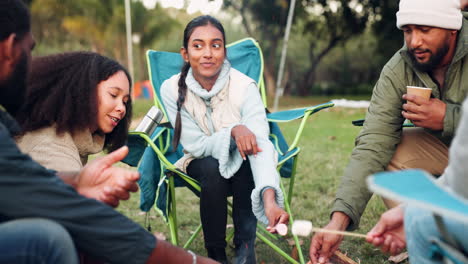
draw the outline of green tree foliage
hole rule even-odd
[[[369,12],[362,3],[355,1],[339,0],[341,1],[314,0],[310,0],[305,2],[304,9],[309,10],[302,18],[305,22],[302,33],[309,45],[305,52],[309,59],[310,64],[303,73],[303,79],[299,87],[299,94],[303,95],[307,94],[309,89],[315,85],[317,68],[323,59],[331,50],[340,45],[345,43],[353,37],[359,35],[365,31],[367,22],[369,17]]]
[[[308,65],[302,64],[299,71],[290,56],[288,65],[293,67],[293,71],[288,67],[290,71],[286,76],[296,80],[299,93],[305,95],[315,83],[317,68],[324,57],[334,48],[346,42],[352,37],[364,33],[369,16],[369,9],[357,1],[337,0],[306,0],[297,2],[295,12],[295,20],[294,32],[300,41],[305,42],[309,45],[302,45],[302,56],[308,57]],[[278,57],[283,38],[290,1],[286,0],[263,1],[259,0],[224,0],[225,6],[233,8],[242,15],[245,31],[253,37],[259,40],[263,48],[265,56],[265,73],[267,87],[270,95],[273,94]],[[297,77],[298,73],[304,77],[300,81]]]
[[[395,14],[398,8],[398,1],[380,0],[297,0],[288,49],[284,79],[285,92],[290,94],[313,95],[338,93],[343,94],[369,93],[378,76],[383,65],[403,44],[402,35],[396,27]],[[27,0],[30,4],[33,22],[33,32],[39,43],[34,54],[39,55],[76,50],[93,50],[126,63],[125,13],[124,0]],[[222,20],[227,32],[228,43],[248,35],[258,40],[263,50],[265,62],[265,78],[269,96],[274,95],[278,66],[289,7],[291,0],[223,0],[223,13],[213,15]],[[147,78],[145,55],[147,49],[154,49],[178,52],[180,47],[183,29],[187,22],[199,14],[188,14],[183,10],[171,8],[162,9],[158,4],[154,9],[146,9],[139,0],[131,0],[132,20],[132,31],[137,41],[133,44],[134,56],[135,76],[137,80]],[[185,0],[187,6],[191,0]]]
[[[279,60],[280,47],[282,43],[290,1],[291,0],[271,0],[267,1],[261,0],[224,0],[224,7],[233,9],[241,15],[244,28],[248,35],[258,40],[263,50],[265,61],[265,79],[268,92],[269,95],[274,95],[276,80],[275,76],[277,71],[277,64]],[[300,15],[303,11],[300,5],[296,5],[295,13]]]
[[[395,26],[395,16],[398,6],[398,1],[380,0],[303,0],[296,2],[295,16],[293,22],[293,30],[290,37],[285,77],[285,92],[300,94],[359,93],[369,93],[380,72],[380,68],[402,46],[402,35]],[[270,1],[252,0],[224,0],[224,6],[237,12],[243,19],[242,23],[247,34],[257,39],[263,48],[265,60],[265,75],[267,82],[268,94],[273,94],[282,42],[290,0],[274,0]]]
[[[82,0],[78,1],[70,0],[32,0],[31,9],[33,24],[33,31],[38,41],[39,45],[37,54],[45,54],[75,50],[91,50],[112,57],[121,62],[126,62],[126,44],[125,9],[123,0]],[[131,1],[132,19],[132,33],[139,39],[139,43],[134,44],[135,55],[144,56],[144,51],[152,46],[157,40],[162,38],[174,27],[180,24],[159,6],[150,10],[146,9],[140,1]],[[138,79],[146,76],[146,65],[143,59],[136,68],[138,71],[136,75]]]
[[[381,68],[388,59],[390,59],[393,54],[403,46],[403,35],[400,30],[396,26],[396,13],[398,10],[398,1],[384,0],[370,0],[369,5],[372,10],[374,18],[372,25],[372,32],[375,34],[377,41],[376,51],[378,63]]]

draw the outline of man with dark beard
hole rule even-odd
[[[373,92],[363,128],[355,140],[356,144],[338,190],[332,209],[331,220],[324,228],[334,230],[353,230],[358,228],[360,218],[372,194],[367,188],[365,181],[366,177],[379,171],[418,168],[424,169],[436,176],[441,175],[447,165],[448,149],[459,121],[461,105],[468,92],[468,15],[460,11],[460,0],[401,0],[397,17],[397,27],[403,31],[405,46],[395,54],[384,67]],[[340,235],[317,233],[312,239],[310,250],[311,263],[326,263],[343,239]],[[413,95],[406,94],[406,86],[416,86],[432,88],[432,94],[429,100]],[[410,120],[417,127],[402,129],[405,119]],[[390,201],[385,201],[388,208],[395,205]]]
[[[140,226],[107,205],[117,206],[119,200],[128,199],[130,191],[138,190],[136,183],[139,177],[137,172],[114,167],[111,165],[124,158],[129,149],[124,147],[89,163],[79,172],[57,172],[48,170],[35,162],[28,156],[20,152],[13,139],[19,128],[17,124],[8,113],[15,113],[20,107],[26,88],[26,82],[31,53],[35,43],[30,30],[30,17],[28,9],[21,0],[0,0],[0,263],[78,263],[77,249],[107,263],[216,263],[206,258],[198,257],[193,253],[174,246],[164,241],[157,241],[155,237]]]

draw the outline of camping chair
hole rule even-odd
[[[363,126],[365,121],[365,119],[356,119],[358,120],[353,120],[352,123],[354,126]],[[408,120],[407,120],[403,123],[402,127],[406,128],[409,127],[415,127],[413,123],[412,123]]]
[[[171,240],[174,245],[179,245],[176,208],[176,186],[187,186],[196,194],[200,192],[200,187],[195,179],[175,168],[174,163],[183,155],[181,146],[174,150],[171,144],[173,130],[167,122],[158,127],[151,136],[140,132],[132,132],[129,136],[129,146],[131,151],[126,161],[130,165],[139,165],[139,170],[141,174],[140,186],[141,192],[141,201],[140,208],[144,211],[149,211],[155,201],[156,203],[156,210],[163,214],[169,225]],[[320,105],[280,112],[267,114],[271,133],[270,138],[279,154],[278,167],[281,176],[289,181],[289,190],[285,192],[285,185],[282,180],[279,187],[284,191],[285,200],[285,210],[290,214],[290,224],[294,220],[290,207],[292,199],[297,160],[300,149],[297,145],[307,120],[309,116],[325,108],[332,107],[333,103],[329,102]],[[227,46],[227,53],[228,59],[233,67],[247,75],[257,82],[265,108],[267,103],[263,78],[263,60],[261,50],[257,42],[250,37],[231,44]],[[154,102],[163,112],[167,121],[167,115],[162,103],[159,89],[162,83],[173,75],[179,73],[183,63],[181,56],[177,53],[155,51],[149,50],[147,54],[147,58],[150,78],[155,92]],[[262,225],[258,225],[256,236],[286,259],[292,263],[305,263],[301,250],[298,238],[294,235],[294,239],[299,255],[299,262],[294,259],[272,242],[279,237],[268,232]],[[288,146],[276,122],[286,122],[298,119],[302,119],[293,142]],[[182,247],[188,248],[201,229],[201,224]],[[232,238],[233,232],[227,235],[227,239]],[[150,145],[145,149],[146,144]]]
[[[367,181],[370,190],[378,194],[394,200],[410,203],[433,212],[436,224],[443,239],[435,238],[430,239],[432,243],[431,252],[432,258],[436,260],[440,260],[444,263],[450,263],[457,264],[468,263],[468,257],[467,252],[463,252],[458,245],[456,240],[447,232],[441,216],[453,218],[462,221],[468,221],[468,204],[464,201],[453,194],[447,191],[435,182],[433,176],[421,170],[414,169],[395,172],[382,172],[369,177]]]

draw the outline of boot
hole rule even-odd
[[[207,250],[208,257],[223,264],[227,264],[227,258],[225,248],[215,247],[211,248],[206,248]]]
[[[234,264],[256,264],[255,245],[255,239],[252,239],[247,241],[243,241],[238,245],[236,245],[235,252]]]

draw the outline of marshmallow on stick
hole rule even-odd
[[[357,237],[366,238],[366,235],[362,234],[343,231],[331,230],[313,227],[312,222],[307,220],[295,220],[292,226],[292,232],[294,235],[303,236],[308,236],[313,232],[321,232],[334,234],[352,236]]]
[[[287,225],[286,225],[282,223],[278,224],[277,224],[275,228],[279,235],[284,236],[287,234],[288,230],[288,229]]]

